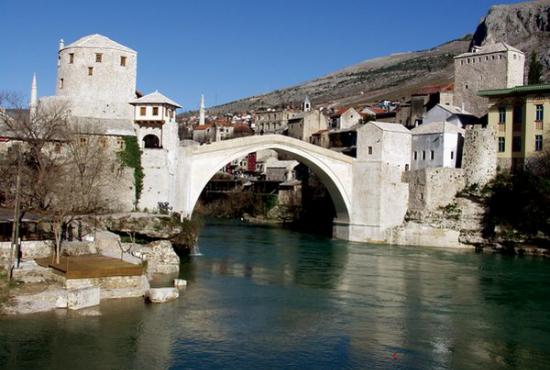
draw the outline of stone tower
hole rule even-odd
[[[524,72],[525,56],[523,52],[502,42],[490,42],[480,47],[474,46],[470,52],[459,55],[454,58],[455,79],[454,96],[454,106],[463,107],[467,111],[481,117],[488,112],[488,99],[477,95],[478,90],[508,88],[524,84]]]
[[[67,99],[71,105],[71,113],[76,116],[109,119],[126,119],[131,120],[133,116],[133,107],[128,103],[135,98],[136,84],[137,55],[135,51],[98,34],[93,34],[82,38],[66,46],[62,40],[59,45],[56,95]]]

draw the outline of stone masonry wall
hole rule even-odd
[[[465,183],[463,169],[447,168],[439,167],[441,168],[428,168],[415,171],[411,171],[405,174],[405,178],[409,185],[409,212],[433,211],[440,207],[444,207],[454,202],[456,194],[464,188]]]
[[[466,129],[463,154],[462,166],[464,170],[464,174],[466,186],[475,185],[484,186],[495,177],[497,169],[497,142],[495,130],[491,127],[483,128],[478,126]]]

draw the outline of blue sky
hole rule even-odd
[[[495,0],[405,0],[383,1],[361,0],[271,0],[130,1],[110,0],[79,1],[75,0],[0,0],[0,28],[3,47],[0,62],[0,90],[15,91],[28,96],[33,71],[37,73],[39,96],[52,95],[55,89],[57,45],[61,37],[67,44],[87,34],[99,33],[138,51],[138,88],[146,93],[158,90],[182,104],[185,110],[198,108],[200,94],[205,93],[207,106],[214,105],[288,86],[311,79],[364,60],[397,52],[429,48],[473,31]],[[501,0],[497,3],[512,3],[517,1]]]

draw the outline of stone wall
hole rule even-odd
[[[22,247],[21,245],[22,255],[22,259],[26,260],[30,259],[39,258],[43,258],[47,257],[52,253],[53,249],[53,242],[46,240],[44,241],[22,241]],[[0,260],[8,261],[11,246],[11,242],[0,242]]]
[[[404,175],[404,179],[409,183],[409,212],[433,211],[440,207],[444,207],[454,202],[456,194],[464,188],[465,182],[462,169],[450,168],[425,168],[425,169],[409,172]]]
[[[464,170],[465,186],[470,186],[476,184],[480,186],[484,186],[495,177],[497,169],[497,142],[495,130],[490,127],[485,128],[476,125],[466,129],[463,154],[462,166]]]

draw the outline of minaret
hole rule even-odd
[[[59,44],[59,50],[62,50],[64,47],[64,40],[62,39],[60,39]]]
[[[34,72],[33,76],[31,88],[30,101],[29,106],[29,110],[31,117],[34,116],[38,102],[37,97],[37,90],[36,75]]]
[[[205,112],[204,99],[204,95],[201,94],[200,106],[199,115],[199,125],[204,125],[205,123]]]

